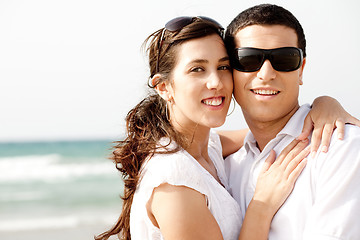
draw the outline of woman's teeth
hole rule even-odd
[[[221,105],[223,101],[222,97],[218,97],[216,98],[212,98],[203,100],[202,102],[207,105],[212,106],[217,106]]]

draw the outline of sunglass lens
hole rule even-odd
[[[189,24],[193,21],[193,17],[178,17],[173,19],[167,23],[166,23],[165,27],[168,31],[172,32],[177,31],[185,26]]]
[[[246,72],[251,72],[259,70],[263,62],[264,56],[262,52],[256,49],[248,49],[244,48],[246,49],[237,49],[235,58],[233,64],[235,69]]]
[[[216,25],[220,28],[223,28],[220,23],[219,23],[213,19],[208,17],[202,16],[197,17],[199,18],[206,21],[210,22]]]
[[[277,49],[272,51],[271,58],[271,62],[274,69],[278,71],[285,71],[285,72],[289,71],[293,71],[299,68],[299,67],[301,63],[301,54],[299,50],[295,48],[280,48],[282,49]]]

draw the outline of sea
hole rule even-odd
[[[116,222],[121,212],[121,196],[123,189],[121,175],[116,169],[114,164],[109,158],[113,144],[111,140],[95,140],[93,141],[66,141],[11,143],[0,143],[0,240],[51,240],[63,239],[74,240],[92,239],[96,235],[107,230]]]

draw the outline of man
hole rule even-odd
[[[231,193],[239,204],[244,217],[247,206],[253,196],[259,172],[271,149],[278,153],[295,138],[300,135],[304,119],[310,109],[309,105],[299,106],[298,98],[299,86],[303,84],[303,72],[306,61],[306,43],[303,30],[297,19],[287,10],[275,5],[263,4],[248,9],[238,15],[230,24],[227,29],[226,40],[229,54],[232,60],[234,81],[234,95],[236,100],[241,107],[246,121],[251,131],[245,139],[244,148],[225,159],[228,168]],[[333,136],[329,148],[310,155],[306,166],[297,181],[292,193],[274,217],[270,228],[269,239],[318,239],[330,240],[339,239],[360,239],[360,169],[360,128],[346,124],[345,137],[342,141]]]

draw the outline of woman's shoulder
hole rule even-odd
[[[147,160],[144,166],[144,174],[157,174],[160,176],[168,177],[182,175],[187,173],[192,172],[197,170],[193,160],[184,150],[180,149],[179,151],[172,153],[155,153],[151,158]]]
[[[181,148],[177,151],[168,153],[165,151],[170,150],[174,150],[177,144],[172,142],[164,147],[164,151],[160,150],[159,152],[154,154],[151,158],[146,161],[143,168],[145,172],[157,173],[161,175],[176,175],[191,174],[202,170],[198,162],[187,152]],[[217,156],[210,156],[218,161],[223,161],[221,153],[222,153],[221,144],[219,136],[215,131],[211,131],[209,139],[209,151],[210,155],[215,155]],[[164,146],[164,140],[162,140],[161,145]]]
[[[152,158],[148,159],[144,166],[142,170],[140,184],[141,187],[152,189],[164,183],[176,186],[185,186],[196,190],[204,194],[207,192],[208,185],[204,177],[204,171],[198,163],[182,149],[177,152],[173,153],[167,153],[155,154]]]

